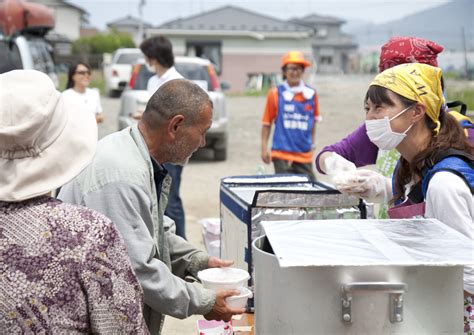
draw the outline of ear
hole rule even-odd
[[[185,119],[183,115],[182,115],[179,114],[174,116],[169,120],[167,130],[169,135],[172,136],[173,139],[176,138],[177,133],[180,127],[182,127],[184,123],[184,119]]]
[[[414,123],[422,119],[426,113],[426,108],[423,104],[417,103],[411,110],[411,115],[412,123]]]

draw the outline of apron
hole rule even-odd
[[[409,199],[401,204],[392,207],[387,210],[388,217],[391,219],[417,218],[423,218],[425,213],[425,202],[418,203],[414,203]]]

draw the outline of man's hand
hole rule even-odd
[[[227,267],[232,266],[234,262],[230,260],[225,260],[215,257],[210,256],[208,262],[208,268],[212,268]]]
[[[216,292],[216,298],[215,303],[212,309],[209,313],[203,316],[208,320],[222,320],[227,322],[231,320],[232,316],[237,314],[241,314],[245,312],[245,308],[237,309],[229,308],[226,303],[225,298],[235,295],[239,295],[241,293],[237,290],[224,290]]]

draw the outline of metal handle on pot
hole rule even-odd
[[[390,323],[403,322],[403,293],[407,291],[407,283],[379,282],[353,282],[342,285],[342,320],[347,323],[352,322],[352,315],[351,310],[353,292],[384,292],[389,294],[390,304]]]

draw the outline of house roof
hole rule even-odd
[[[259,33],[271,32],[290,33],[312,33],[312,29],[307,27],[261,14],[239,7],[228,5],[185,18],[182,18],[167,22],[157,27],[160,30],[203,30],[207,31],[232,32],[243,31]]]
[[[327,24],[340,25],[346,23],[346,21],[345,20],[330,16],[324,16],[313,13],[303,17],[290,19],[289,21],[296,24],[301,24],[307,26],[314,26],[320,24]]]
[[[106,24],[109,27],[125,26],[130,27],[138,27],[140,24],[140,19],[134,17],[130,15],[128,15],[128,16],[117,19]],[[144,29],[145,28],[149,28],[153,26],[152,25],[142,20]]]
[[[61,7],[67,7],[75,9],[81,12],[82,15],[87,15],[89,14],[86,10],[79,6],[64,0],[34,0],[36,1],[31,1],[33,2],[45,5],[49,7],[54,7],[52,8]]]
[[[84,14],[89,15],[88,11],[87,11],[81,7],[71,3],[67,1],[62,1],[64,5],[68,6],[69,7],[74,8],[82,12],[82,14]]]

